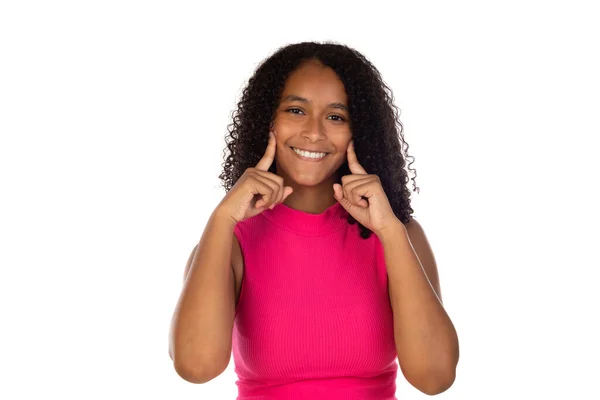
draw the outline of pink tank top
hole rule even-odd
[[[388,281],[382,244],[374,233],[368,240],[360,238],[358,226],[347,223],[347,212],[337,203],[320,214],[311,214],[293,209],[283,204],[237,224],[234,232],[240,243],[244,261],[244,273],[239,301],[234,320],[232,347],[238,390],[238,400],[294,399],[395,400],[396,382],[398,367],[393,328],[393,317],[388,292]]]

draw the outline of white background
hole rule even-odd
[[[224,194],[218,182],[229,116],[254,68],[281,45],[304,40],[332,40],[352,46],[372,60],[394,92],[421,193],[413,195],[413,206],[436,254],[445,306],[459,333],[461,356],[454,385],[439,399],[599,399],[594,390],[598,372],[598,255],[592,251],[598,238],[597,150],[599,97],[598,18],[591,1],[415,2],[224,2],[122,1],[4,1],[0,7],[0,68],[1,284],[0,399],[234,399],[237,393],[233,361],[222,375],[202,386],[189,383],[177,376],[167,351],[170,320],[182,286],[185,261],[199,239],[207,218]],[[397,395],[398,399],[429,399],[407,383],[399,372]]]

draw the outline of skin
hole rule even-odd
[[[276,160],[276,173],[284,179],[284,186],[292,186],[293,192],[282,201],[286,206],[310,213],[320,213],[338,201],[360,222],[372,230],[379,238],[384,248],[389,281],[388,288],[390,301],[394,314],[395,341],[400,368],[409,382],[424,393],[432,395],[445,391],[453,384],[459,355],[456,331],[443,306],[436,262],[423,228],[414,218],[404,224],[394,216],[378,178],[364,170],[358,161],[351,141],[352,135],[344,86],[334,71],[315,62],[308,62],[291,74],[284,88],[280,104],[276,111],[272,130],[275,136],[275,154],[270,153],[267,158]],[[234,235],[231,256],[234,279],[235,304],[237,308],[243,277],[243,259],[239,244]],[[320,163],[300,160],[291,147],[329,153]],[[347,160],[352,174],[341,178],[342,185],[336,184],[336,171]],[[287,97],[292,95],[306,99],[306,101]]]
[[[336,171],[347,159],[347,150],[351,141],[350,117],[347,108],[347,95],[343,84],[333,70],[315,61],[310,61],[296,69],[288,78],[284,87],[279,105],[275,113],[272,131],[276,139],[276,149],[274,157],[276,164],[276,174],[284,178],[284,186],[291,186],[294,190],[283,202],[286,206],[309,213],[319,214],[337,202],[334,195],[333,185],[337,178]],[[232,251],[232,266],[234,274],[235,296],[235,303],[237,307],[243,279],[244,268],[241,250],[236,237],[234,235]],[[322,162],[309,162],[300,160],[293,151],[292,147],[315,151],[329,152]],[[304,101],[289,96],[302,97]]]
[[[313,214],[320,213],[330,206],[336,203],[333,190],[337,170],[346,160],[346,151],[352,137],[349,114],[347,110],[347,97],[343,83],[332,69],[312,60],[303,65],[291,74],[286,83],[282,94],[280,104],[276,111],[272,130],[276,137],[276,174],[284,178],[284,185],[293,187],[293,192],[283,203],[292,208]],[[292,147],[308,150],[328,153],[321,162],[309,162],[299,159]],[[304,101],[288,96],[303,97]]]

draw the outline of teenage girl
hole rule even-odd
[[[211,215],[200,240],[191,253],[185,269],[183,289],[172,319],[169,352],[177,372],[186,382],[205,383],[220,375],[234,358],[238,399],[395,399],[398,366],[409,383],[430,396],[447,390],[454,383],[459,354],[457,333],[443,306],[436,262],[422,227],[412,216],[401,125],[391,92],[374,66],[359,52],[341,44],[306,42],[282,47],[259,66],[247,84],[229,129],[228,154],[220,177],[227,193]]]

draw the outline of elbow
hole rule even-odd
[[[173,364],[175,370],[180,377],[186,381],[195,384],[203,384],[212,380],[222,374],[228,365],[226,363],[224,368],[220,363],[212,363],[212,367],[208,367],[206,363],[194,363],[184,362],[174,359]]]
[[[456,346],[453,351],[434,360],[431,360],[425,363],[418,363],[407,361],[399,365],[406,365],[401,369],[407,381],[414,387],[423,393],[432,396],[437,395],[446,391],[454,384],[456,377],[456,372],[459,359],[459,355],[458,346]]]
[[[453,384],[455,380],[456,374],[455,368],[443,370],[434,372],[435,373],[430,372],[421,376],[420,379],[413,379],[410,383],[416,388],[423,393],[432,396],[442,393],[449,389]]]
[[[203,384],[209,382],[223,373],[227,367],[230,361],[230,357],[218,357],[213,354],[205,354],[199,357],[198,352],[194,352],[188,349],[183,349],[179,347],[172,336],[169,345],[169,356],[172,360],[173,366],[177,374],[183,379],[188,382],[196,384]]]
[[[449,389],[453,384],[455,380],[455,373],[442,376],[438,376],[434,379],[430,379],[423,385],[418,389],[425,394],[432,396],[442,393]]]
[[[188,382],[196,384],[202,384],[208,382],[213,378],[210,375],[199,369],[182,363],[174,362],[174,368],[178,375],[183,379]]]

